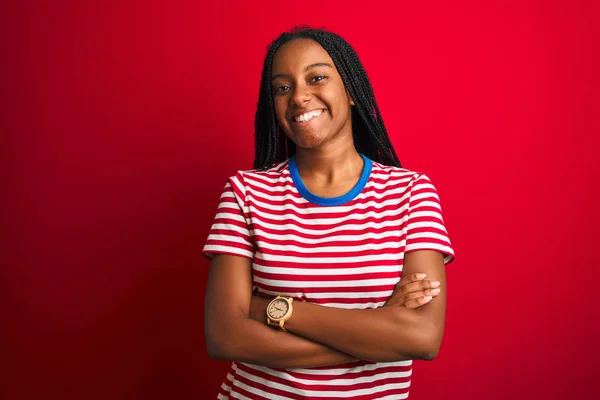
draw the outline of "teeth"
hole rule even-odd
[[[296,117],[296,121],[299,122],[305,122],[315,117],[319,116],[322,112],[322,110],[316,110],[309,112]]]

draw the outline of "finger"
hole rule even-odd
[[[397,304],[404,306],[408,301],[411,301],[418,298],[427,296],[434,297],[438,296],[440,292],[440,288],[435,288],[431,289],[426,289],[422,291],[411,293],[404,295],[403,295],[396,300]]]
[[[416,282],[422,280],[426,277],[426,273],[410,273],[412,274],[402,275],[402,276],[400,280],[397,284],[399,285],[405,283]]]
[[[402,294],[398,292],[394,293],[388,300],[385,305],[389,305],[396,306],[406,307],[407,302],[423,297],[428,296],[435,297],[440,294],[440,288],[431,288],[429,289],[425,289],[421,291],[417,291],[412,293]]]
[[[425,273],[410,273],[412,274],[408,274],[401,276],[400,280],[396,283],[395,288],[395,290],[397,290],[401,287],[409,283],[421,281],[425,279],[426,275]]]
[[[404,306],[406,308],[414,309],[422,306],[429,303],[432,299],[432,297],[430,296],[423,296],[407,301]]]
[[[411,308],[406,304],[412,304],[413,301],[420,298],[428,296],[434,298],[438,296],[440,292],[439,287],[434,289],[427,289],[423,291],[408,294],[395,297],[390,299],[391,300],[390,304],[397,306]]]
[[[419,281],[407,283],[396,288],[400,293],[404,294],[417,292],[422,291],[428,289],[439,288],[441,282],[437,281],[433,281],[424,279]]]

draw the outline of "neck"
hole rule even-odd
[[[330,145],[314,149],[296,148],[296,163],[300,174],[303,179],[313,179],[324,184],[331,184],[338,180],[349,177],[360,176],[364,165],[362,158],[355,148],[351,135],[349,135],[349,140],[344,140],[343,143],[331,143]]]

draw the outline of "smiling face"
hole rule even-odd
[[[295,39],[281,46],[275,55],[272,66],[272,86],[276,117],[280,127],[291,140],[300,148],[315,149],[335,139],[352,140],[351,111],[350,107],[353,103],[329,54],[315,41],[308,39]]]

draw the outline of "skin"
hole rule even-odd
[[[352,310],[331,308],[295,301],[292,317],[284,324],[289,333],[276,331],[266,325],[266,310],[270,299],[251,295],[252,277],[251,259],[221,253],[213,258],[207,286],[205,305],[205,327],[207,348],[212,358],[238,361],[279,368],[304,368],[340,364],[358,359],[384,362],[414,359],[431,360],[437,355],[443,335],[446,303],[446,287],[445,270],[442,254],[424,249],[405,254],[402,279],[383,308],[368,310]],[[299,39],[287,43],[278,50],[273,62],[273,88],[276,116],[281,129],[297,144],[296,155],[299,172],[305,185],[312,193],[325,197],[336,197],[347,193],[358,181],[364,163],[354,146],[352,138],[351,109],[353,103],[330,56],[318,43],[307,39]],[[322,114],[307,123],[299,123],[293,118],[310,110],[323,110]],[[366,326],[370,329],[356,329]]]
[[[324,197],[334,197],[348,193],[359,179],[364,163],[354,146],[352,135],[351,110],[353,103],[329,54],[315,41],[304,39],[299,39],[287,43],[278,50],[273,62],[273,77],[272,84],[276,117],[281,128],[296,145],[296,160],[301,177],[305,185],[312,193]],[[295,122],[293,117],[311,110],[326,110],[318,117],[304,123]]]

